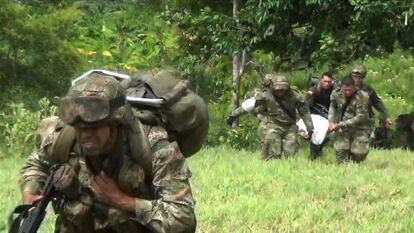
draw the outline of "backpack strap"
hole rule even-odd
[[[74,144],[75,138],[75,132],[74,128],[70,126],[65,124],[56,116],[52,116],[44,119],[40,122],[37,132],[38,147],[45,147],[50,159],[50,162],[60,164],[66,163],[68,161],[70,153]]]
[[[60,126],[61,128],[56,130],[60,130],[60,132],[57,136],[57,138],[55,142],[52,146],[51,157],[53,162],[60,164],[66,163],[69,159],[69,155],[73,147],[75,140],[75,131],[73,127],[68,125],[62,125],[64,126]],[[59,124],[58,125],[57,127],[59,127]]]
[[[272,97],[273,96],[275,101],[276,101],[282,110],[294,121],[296,121],[296,114],[293,113],[287,109],[287,108],[277,96],[272,93]]]
[[[152,182],[152,152],[150,144],[147,135],[144,130],[143,126],[139,120],[133,116],[132,111],[127,111],[125,116],[127,129],[126,130],[131,154],[133,161],[140,165],[144,171],[147,183]]]
[[[341,110],[341,115],[340,120],[342,121],[348,107],[350,103],[356,94],[357,91],[355,91],[346,101],[344,105]]]

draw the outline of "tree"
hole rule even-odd
[[[239,87],[239,81],[246,64],[256,64],[249,55],[261,51],[274,54],[273,71],[290,70],[327,65],[336,67],[357,58],[363,58],[368,54],[379,55],[393,51],[395,44],[400,44],[407,48],[414,45],[414,40],[408,38],[408,34],[414,30],[412,24],[405,25],[404,20],[404,15],[410,17],[413,13],[412,3],[408,1],[359,0],[355,1],[341,0],[294,0],[284,1],[264,0],[260,1],[248,0],[233,0],[232,4],[213,1],[177,1],[170,3],[164,15],[166,20],[174,22],[181,30],[180,45],[186,55],[184,59],[185,73],[196,73],[212,64],[221,57],[232,57],[233,63],[233,98],[232,103],[234,107],[238,107]],[[190,71],[187,67],[193,67]]]
[[[0,36],[0,61],[1,59],[0,75],[8,85],[14,85],[18,83],[32,86],[38,84],[45,86],[49,90],[56,90],[56,94],[62,90],[58,87],[64,87],[67,79],[74,73],[80,63],[80,61],[69,41],[75,36],[72,26],[80,17],[80,12],[75,5],[62,8],[54,8],[43,4],[41,10],[36,6],[5,0],[0,0]]]

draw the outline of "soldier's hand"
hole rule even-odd
[[[339,124],[335,123],[331,123],[329,126],[329,130],[330,132],[334,132],[340,129],[340,128]]]
[[[66,196],[70,198],[76,198],[80,193],[80,183],[76,174],[74,170],[70,165],[66,164],[61,166],[56,171],[53,177],[53,183],[56,189],[57,190],[61,192]]]
[[[24,191],[22,195],[23,197],[23,203],[26,204],[33,204],[33,203],[41,200],[45,197],[44,196],[39,194],[40,193],[33,193],[29,191],[25,191],[25,193]]]
[[[390,117],[389,117],[385,119],[385,124],[386,128],[391,128],[393,124],[393,123]]]
[[[234,120],[237,118],[231,115],[227,118],[227,122],[226,120],[227,124],[227,125],[232,126],[234,121]]]
[[[135,211],[135,199],[123,192],[117,183],[112,178],[108,176],[102,171],[100,174],[94,177],[91,181],[91,188],[95,194],[98,200],[111,206],[117,208],[122,209],[128,211]]]

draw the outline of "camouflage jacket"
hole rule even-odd
[[[279,104],[272,93],[270,88],[262,88],[264,89],[258,90],[254,93],[255,105],[255,111],[262,124],[275,124],[279,126],[283,126],[287,127],[290,126],[295,125],[299,117],[303,119],[308,131],[313,131],[313,126],[310,114],[308,107],[305,103],[305,98],[295,91],[291,89],[289,89],[285,97],[280,99],[280,103],[284,106],[289,113],[286,112]],[[232,113],[233,116],[239,116],[245,114],[246,112],[241,106]]]
[[[369,98],[369,105],[368,112],[369,116],[373,121],[374,116],[373,107],[379,112],[384,119],[389,117],[389,113],[388,110],[383,102],[374,89],[369,85],[365,83],[359,88],[364,91],[368,94]]]
[[[357,129],[370,129],[371,127],[370,121],[368,113],[369,98],[366,92],[358,90],[354,93],[349,101],[348,106],[346,103],[346,99],[340,89],[332,91],[331,97],[331,101],[329,109],[329,114],[328,119],[330,123],[339,123],[340,126],[346,129],[352,130]]]
[[[114,179],[121,189],[129,195],[140,198],[140,205],[136,205],[135,216],[110,207],[98,201],[91,193],[90,184],[91,178],[95,175],[90,168],[76,141],[73,149],[69,156],[68,162],[74,169],[81,184],[81,194],[78,200],[66,199],[64,207],[59,209],[58,215],[63,215],[68,219],[76,219],[76,211],[70,211],[74,203],[87,203],[93,211],[93,226],[95,230],[111,228],[119,232],[194,232],[195,228],[194,202],[189,181],[191,174],[188,168],[184,157],[180,152],[176,143],[167,141],[167,134],[163,129],[153,128],[149,130],[149,141],[152,146],[153,155],[152,164],[152,179],[150,188],[145,179],[145,174],[142,168],[132,160],[127,137],[125,133],[120,134],[117,141],[118,149],[116,154],[107,155],[101,165],[101,169],[113,179]],[[46,134],[38,150],[31,155],[22,170],[20,182],[21,190],[35,192],[40,191],[52,161],[48,152],[53,142],[53,137]]]

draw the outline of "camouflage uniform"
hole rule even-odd
[[[359,89],[366,92],[367,93],[369,97],[369,101],[368,112],[370,118],[370,122],[374,128],[375,124],[375,118],[373,108],[374,108],[380,113],[382,118],[386,119],[390,117],[388,110],[382,100],[378,95],[376,91],[368,84],[364,82],[363,82]],[[353,68],[352,72],[352,76],[357,77],[364,79],[366,78],[367,71],[364,65],[357,65]]]
[[[114,148],[109,154],[97,156],[102,159],[98,165],[92,167],[89,159],[83,153],[79,143],[75,141],[66,164],[72,167],[80,184],[79,190],[74,190],[75,195],[64,195],[63,204],[57,208],[58,219],[56,223],[55,232],[148,232],[195,232],[196,222],[194,211],[194,202],[189,181],[191,174],[184,158],[176,142],[169,142],[167,132],[161,128],[153,128],[145,127],[152,153],[152,171],[150,179],[146,175],[142,166],[132,159],[131,147],[126,129],[128,125],[120,124]],[[52,145],[57,138],[52,135],[57,128],[46,127],[40,134],[42,139],[38,150],[31,155],[22,170],[20,182],[22,191],[29,191],[34,194],[39,192],[47,176],[48,170],[55,161],[51,156]],[[119,210],[99,201],[94,194],[91,188],[91,179],[97,175],[102,171],[115,181],[121,190],[130,196],[140,199],[135,205],[135,214]],[[64,123],[60,121],[58,125]]]
[[[256,100],[255,105],[255,111],[260,122],[259,129],[259,133],[262,143],[262,155],[265,160],[280,158],[283,156],[288,157],[293,156],[298,151],[298,138],[297,140],[298,129],[296,125],[297,120],[297,111],[302,118],[309,132],[313,131],[313,126],[308,107],[306,106],[304,97],[302,96],[292,89],[288,88],[285,96],[279,99],[280,103],[284,105],[288,111],[289,114],[282,108],[276,100],[271,87],[267,87],[255,93],[254,98]],[[243,108],[237,108],[232,114],[232,116],[237,117],[247,113]],[[275,84],[277,80],[273,80],[273,88],[279,88]]]
[[[373,108],[374,108],[380,113],[382,118],[386,119],[390,117],[388,110],[383,102],[374,89],[369,85],[365,83],[364,82],[360,88],[360,89],[364,91],[368,94],[369,98],[369,104],[368,113],[370,118],[370,122],[374,127],[375,123],[375,118]]]
[[[340,131],[335,133],[335,141],[334,146],[337,158],[339,162],[345,162],[350,159],[356,162],[360,162],[366,159],[366,157],[369,152],[369,138],[371,131],[371,126],[368,113],[369,96],[361,90],[357,90],[353,95],[349,101],[349,103],[346,107],[346,99],[342,92],[339,89],[332,92],[328,118],[330,123],[338,123],[342,128]]]

